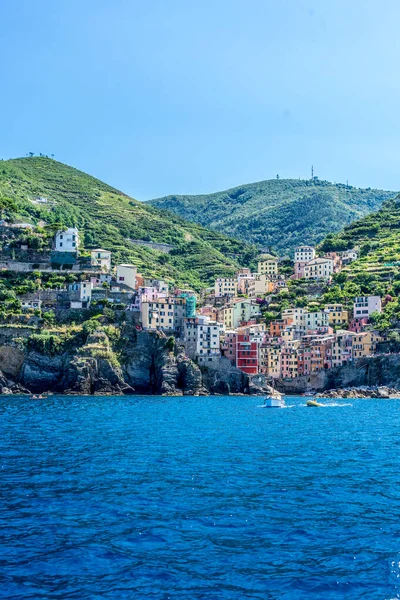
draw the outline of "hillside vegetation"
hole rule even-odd
[[[395,192],[360,188],[315,180],[269,180],[240,186],[226,191],[203,195],[191,196],[170,196],[150,201],[151,205],[171,211],[188,220],[246,241],[273,248],[281,254],[290,253],[296,245],[306,243],[317,244],[329,233],[339,231],[346,225],[359,218],[380,208],[384,200],[393,196]]]
[[[47,157],[31,157],[0,161],[0,198],[7,198],[13,201],[12,217],[14,221],[25,221],[36,224],[42,220],[49,224],[61,223],[65,226],[77,226],[82,234],[85,248],[102,247],[113,252],[113,262],[133,262],[144,275],[165,278],[181,285],[187,284],[197,289],[212,282],[216,276],[232,275],[239,265],[247,264],[254,258],[256,251],[251,247],[193,223],[186,223],[184,219],[133,199],[89,175]],[[173,245],[173,250],[168,254],[146,247],[132,244],[129,239],[149,241]],[[37,196],[47,197],[49,204],[34,203]],[[0,210],[9,214],[8,206],[0,206]]]
[[[360,256],[358,260],[350,264],[343,272],[350,280],[358,279],[361,274],[367,276],[369,280],[386,285],[398,278],[400,271],[400,195],[396,198],[385,201],[380,210],[361,219],[344,228],[340,233],[328,235],[319,248],[324,251],[342,250],[356,246],[360,248]]]

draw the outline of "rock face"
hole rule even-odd
[[[24,352],[16,347],[14,346],[2,345],[4,346],[0,346],[0,370],[5,374],[13,378],[17,377],[23,363],[24,359]]]
[[[309,376],[299,377],[295,380],[277,381],[277,386],[280,391],[284,393],[295,394],[303,393],[310,389],[319,392],[323,392],[327,390],[332,390],[369,387],[376,388],[383,386],[400,390],[400,354],[386,354],[363,358],[354,363],[333,369],[324,370],[320,372]]]
[[[320,392],[314,397],[323,398],[381,398],[385,399],[394,398],[400,398],[400,393],[398,389],[392,388],[385,386],[380,386],[378,387],[369,387],[355,388],[341,389],[329,390],[326,392]]]
[[[80,395],[85,394],[107,395],[130,394],[191,395],[249,393],[249,381],[247,376],[232,366],[229,360],[223,359],[211,368],[200,367],[186,356],[184,349],[161,333],[138,331],[134,326],[127,324],[123,331],[122,344],[119,350],[118,359],[107,336],[104,331],[97,331],[89,335],[84,345],[59,354],[45,355],[35,351],[20,350],[11,343],[0,347],[0,365],[4,370],[0,383],[0,392],[40,393],[49,392]],[[258,387],[256,393],[262,392]]]

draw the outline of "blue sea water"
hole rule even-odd
[[[2,396],[0,402],[0,598],[15,599],[213,599],[400,599],[400,400],[340,400],[324,408],[307,408],[302,398],[289,398],[287,409],[261,409],[259,397],[162,398],[158,397],[54,397],[41,401]]]

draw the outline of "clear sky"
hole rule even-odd
[[[20,157],[31,151],[45,153],[94,175],[137,198],[146,199],[174,193],[200,193],[220,190],[244,183],[275,177],[309,177],[312,163],[319,178],[361,186],[400,190],[400,0],[0,0],[0,112],[0,158]]]

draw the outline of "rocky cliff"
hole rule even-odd
[[[0,393],[14,393],[29,392],[38,393],[51,392],[65,394],[134,394],[189,395],[249,393],[249,381],[247,376],[232,366],[227,359],[221,359],[220,364],[211,369],[200,367],[186,356],[183,347],[176,344],[174,340],[156,332],[137,331],[133,325],[126,325],[123,329],[118,348],[114,347],[104,331],[99,330],[89,334],[83,344],[73,346],[61,352],[43,352],[30,348],[30,344],[11,334],[0,342]],[[258,393],[262,393],[261,389],[254,390]]]
[[[400,354],[384,354],[363,358],[354,363],[333,369],[325,370],[309,376],[299,377],[293,380],[278,381],[277,387],[281,392],[289,394],[297,394],[312,390],[319,392],[336,389],[360,388],[365,386],[373,388],[384,386],[400,390]]]

